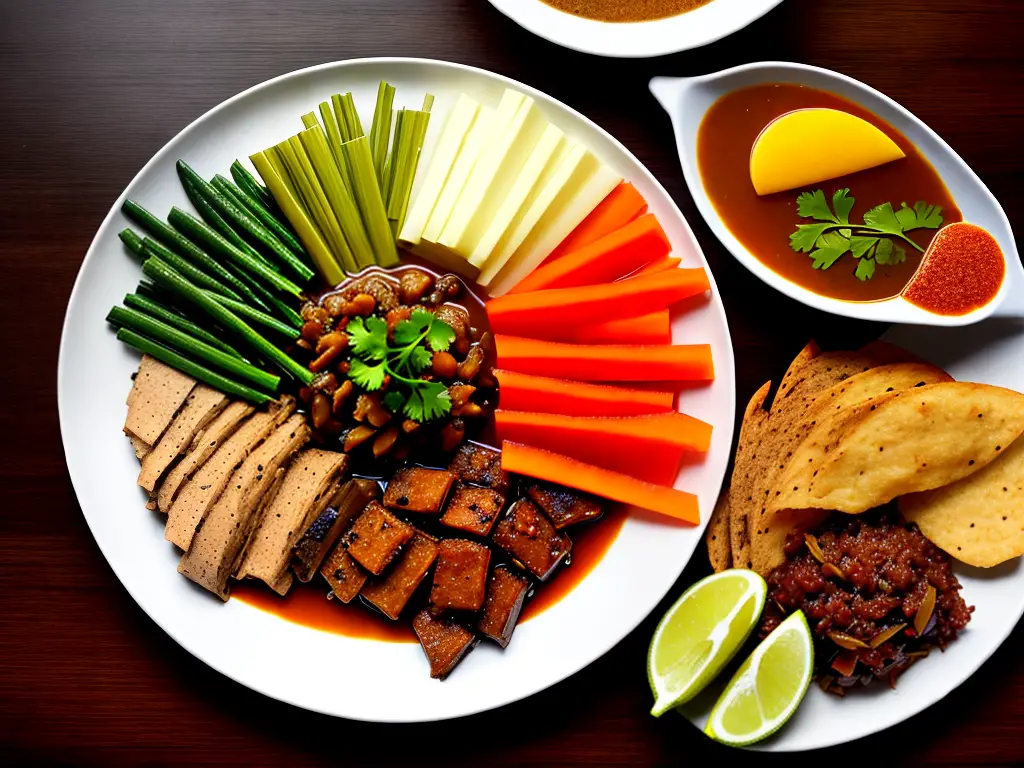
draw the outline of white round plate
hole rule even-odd
[[[144,509],[144,496],[136,484],[138,464],[122,431],[125,401],[139,357],[116,341],[103,319],[142,276],[137,262],[125,253],[116,233],[129,224],[119,210],[125,196],[163,216],[172,205],[188,206],[173,166],[182,157],[206,178],[302,129],[300,116],[334,93],[352,91],[362,115],[371,114],[381,78],[397,86],[397,104],[419,105],[426,91],[437,96],[431,129],[436,131],[459,91],[495,103],[509,85],[531,95],[557,125],[583,142],[635,184],[661,222],[684,266],[707,266],[687,223],[663,187],[620,143],[582,115],[530,87],[481,70],[437,61],[405,59],[369,59],[327,64],[276,78],[229,99],[188,126],[151,159],[112,207],[90,247],[72,293],[64,325],[58,370],[59,416],[69,472],[87,522],[114,572],[143,610],[187,650],[223,674],[269,696],[326,714],[373,721],[429,721],[472,714],[521,699],[559,682],[606,653],[654,609],[679,576],[699,542],[703,530],[635,510],[603,560],[567,597],[517,629],[513,643],[504,652],[483,642],[444,683],[431,679],[419,645],[354,639],[293,624],[234,599],[224,604],[177,574],[178,552],[164,540],[161,516]],[[676,486],[698,494],[705,523],[717,496],[729,458],[735,411],[733,354],[724,311],[712,279],[712,300],[676,320],[673,331],[676,343],[706,342],[712,345],[717,377],[712,385],[681,392],[680,408],[715,425],[712,447],[704,463],[682,469]]]
[[[783,0],[715,0],[692,11],[671,17],[641,22],[611,23],[584,18],[561,11],[539,0],[489,0],[496,8],[530,32],[564,47],[587,53],[611,57],[634,58],[648,58],[688,50],[709,44],[736,32],[752,23],[780,4]]]

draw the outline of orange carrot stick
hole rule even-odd
[[[666,256],[662,258],[649,263],[633,273],[630,277],[634,277],[642,275],[652,274],[678,268],[681,262],[681,257]]]
[[[554,340],[586,344],[658,345],[672,343],[669,311],[665,309],[635,318],[624,318],[586,327],[572,326],[556,330],[557,336]]]
[[[697,525],[700,519],[697,497],[692,494],[638,480],[625,475],[581,462],[568,457],[524,445],[506,442],[502,446],[502,469],[511,473],[568,486],[580,491],[667,515]]]
[[[524,278],[510,293],[521,293],[531,291],[606,283],[628,275],[650,262],[667,256],[671,251],[671,246],[667,237],[653,214],[645,214],[637,219],[593,242],[568,254],[554,262],[542,266]]]
[[[537,335],[543,338],[556,326],[586,326],[628,317],[636,317],[667,308],[679,302],[709,290],[710,286],[706,273],[700,268],[674,270],[631,278],[614,283],[512,294],[493,299],[485,305],[492,332],[504,334]]]
[[[647,208],[647,202],[630,182],[622,182],[578,225],[547,258],[546,263],[560,258],[566,254],[583,247],[618,229],[644,213]]]
[[[608,385],[602,385],[524,374],[496,368],[493,372],[499,383],[499,404],[502,409],[579,416],[628,416],[655,413],[667,413],[673,410],[673,392],[637,389]]]
[[[554,342],[495,334],[498,367],[522,373],[585,381],[711,381],[715,377],[710,345],[588,345]]]
[[[710,444],[712,427],[704,422],[677,412],[623,417],[584,417],[497,409],[494,413],[498,439],[534,446],[653,483],[671,485],[674,481],[684,454],[705,454]]]

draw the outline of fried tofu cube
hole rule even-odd
[[[527,494],[543,511],[558,531],[572,525],[601,518],[605,511],[605,505],[595,497],[572,492],[564,488],[545,483],[531,484],[527,489]]]
[[[524,577],[515,573],[507,566],[501,565],[494,569],[489,580],[486,597],[482,613],[477,625],[477,630],[483,635],[495,641],[504,649],[510,641],[530,587],[530,582]]]
[[[430,597],[430,610],[435,617],[447,611],[477,611],[482,607],[486,593],[487,576],[491,553],[489,548],[481,544],[461,539],[444,539],[440,544]]]
[[[384,505],[393,509],[428,514],[440,514],[446,498],[455,480],[455,475],[447,470],[438,470],[419,467],[407,467],[397,471],[389,482],[384,495]]]
[[[495,524],[505,503],[505,495],[488,488],[479,488],[459,483],[456,487],[440,521],[443,525],[483,537],[488,536]]]
[[[355,521],[346,536],[348,540],[348,554],[373,575],[380,575],[384,570],[399,554],[402,548],[413,536],[415,532],[414,527],[396,517],[378,502],[374,501],[369,504]]]
[[[349,540],[347,536],[343,536],[320,567],[320,572],[330,585],[335,598],[346,604],[352,601],[360,592],[369,577],[368,573],[348,553]]]
[[[513,505],[508,514],[498,522],[493,537],[494,542],[524,565],[527,570],[543,582],[571,551],[571,541],[567,535],[558,531],[530,499],[521,499]]]
[[[392,620],[397,620],[406,605],[427,574],[437,557],[438,551],[437,540],[423,532],[417,531],[398,560],[387,575],[379,579],[370,579],[362,589],[361,596]]]
[[[430,664],[430,674],[432,678],[443,680],[476,644],[478,640],[475,634],[459,624],[449,620],[432,617],[428,610],[422,610],[413,620],[413,628]]]
[[[508,476],[501,468],[501,453],[493,449],[471,443],[464,443],[450,464],[449,469],[463,482],[490,488],[501,493],[506,493],[509,485]]]

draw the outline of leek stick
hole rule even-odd
[[[338,102],[334,104],[339,124],[344,123],[346,127],[349,140],[353,140],[365,136],[358,112],[355,106],[354,100],[351,91],[337,98]],[[333,102],[335,97],[331,97]]]
[[[319,125],[316,116],[313,112],[309,112],[311,113],[304,114],[301,119],[304,127],[307,130]]]
[[[352,191],[352,181],[351,174],[341,148],[343,141],[337,118],[331,107],[330,103],[325,101],[319,105],[321,115],[326,131],[331,152],[337,166],[348,191],[351,197]]]
[[[378,90],[377,100],[371,127],[370,140],[376,173],[380,184],[384,187],[384,167],[390,139],[392,122],[392,109],[395,92],[395,87],[382,80]]]
[[[370,151],[369,140],[364,136],[343,144],[343,151],[357,181],[355,192],[358,204],[378,265],[385,267],[395,266],[399,261],[394,237],[387,219],[387,214],[373,167],[373,161]]]

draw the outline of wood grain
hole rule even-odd
[[[697,74],[756,59],[796,60],[838,69],[884,91],[924,119],[971,164],[1001,201],[1018,232],[1024,224],[1024,8],[1018,0],[789,0],[750,28],[705,49],[652,61],[602,60],[563,50],[527,34],[482,0],[66,0],[0,1],[0,147],[0,232],[3,363],[0,457],[0,761],[5,764],[142,765],[402,765],[442,758],[446,765],[655,766],[745,757],[716,747],[674,715],[652,720],[643,660],[653,618],[586,671],[528,701],[460,722],[397,728],[328,719],[269,700],[215,673],[185,652],[145,616],[117,581],[92,540],[66,476],[55,407],[55,367],[63,310],[84,252],[111,203],[150,156],[193,119],[241,89],[290,70],[335,59],[383,55],[434,57],[485,67],[543,89],[589,116],[622,140],[666,186],[689,219],[721,285],[737,352],[740,399],[781,368],[812,334],[827,344],[856,340],[881,330],[823,316],[763,289],[712,237],[685,190],[667,120],[645,89],[649,76]],[[1024,758],[1018,723],[1024,718],[1024,665],[1016,650],[1023,638],[1019,628],[992,661],[944,701],[910,722],[857,744],[798,761],[840,764],[853,759],[922,765],[1020,764]],[[702,561],[681,579],[678,588],[702,572]]]

